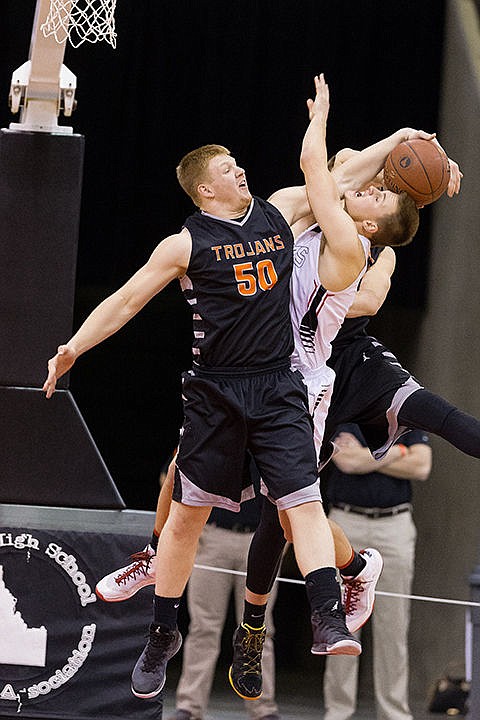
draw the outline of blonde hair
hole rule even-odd
[[[201,205],[197,189],[201,181],[205,179],[206,172],[211,159],[219,155],[230,155],[230,151],[223,146],[214,144],[208,144],[200,147],[186,154],[181,160],[176,169],[177,178],[182,188],[197,206]]]

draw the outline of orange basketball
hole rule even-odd
[[[384,182],[389,189],[395,192],[406,191],[416,202],[417,206],[427,205],[435,201],[446,191],[450,177],[450,168],[447,156],[443,150],[434,142],[421,139],[413,139],[399,144],[388,156],[384,168]]]

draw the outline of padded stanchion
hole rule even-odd
[[[0,334],[2,350],[0,354],[0,466],[3,472],[0,487],[0,502],[64,506],[69,507],[124,508],[124,503],[69,392],[68,375],[60,379],[57,392],[52,400],[46,401],[40,389],[46,377],[47,361],[54,353],[59,343],[71,336],[72,328],[84,147],[84,136],[14,131],[2,129],[0,133],[0,244],[2,257],[0,291]]]

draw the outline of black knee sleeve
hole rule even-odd
[[[286,541],[278,516],[276,507],[268,500],[264,499],[259,525],[253,537],[249,550],[247,565],[247,587],[250,591],[260,595],[268,594],[272,587],[280,565]]]
[[[466,454],[480,458],[480,420],[460,410],[443,398],[424,389],[419,389],[405,400],[398,415],[398,421],[400,425],[404,425],[410,428],[417,428],[438,435]]]

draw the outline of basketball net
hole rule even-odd
[[[67,38],[73,47],[77,47],[86,41],[94,43],[105,40],[115,49],[116,46],[115,20],[114,15],[117,0],[50,0],[50,8],[45,22],[40,26],[45,37],[54,36],[55,40],[60,44],[64,43]]]

